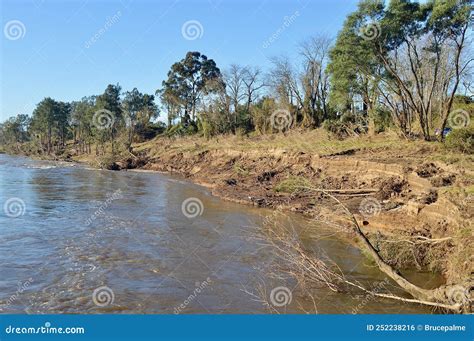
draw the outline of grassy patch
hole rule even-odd
[[[310,187],[311,185],[310,181],[303,177],[295,176],[291,176],[284,180],[283,180],[276,185],[274,187],[274,191],[277,192],[287,193],[292,194],[298,191],[302,190],[306,187]]]
[[[244,177],[249,175],[250,172],[244,168],[237,162],[233,165],[233,169],[234,173]]]

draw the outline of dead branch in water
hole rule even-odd
[[[361,228],[355,217],[345,205],[336,197],[324,189],[314,188],[306,186],[300,186],[304,189],[317,192],[321,192],[338,203],[344,210],[350,218],[356,234],[363,245],[365,250],[372,256],[380,270],[396,282],[397,284],[415,299],[409,300],[399,297],[394,297],[390,295],[385,297],[388,298],[438,307],[461,313],[466,313],[470,312],[471,308],[469,293],[473,289],[473,284],[465,283],[461,285],[444,285],[434,289],[424,289],[410,282],[396,270],[386,262],[384,261],[379,252],[372,244]]]
[[[285,272],[298,281],[298,285],[312,297],[307,287],[316,284],[325,286],[333,291],[342,291],[346,285],[356,288],[376,297],[396,300],[411,303],[421,304],[459,313],[469,313],[471,309],[469,295],[472,285],[468,283],[453,285],[443,285],[434,289],[425,289],[413,284],[383,259],[379,252],[373,245],[361,228],[356,218],[344,204],[334,195],[323,189],[315,189],[301,185],[302,189],[321,192],[339,204],[349,218],[354,231],[361,242],[363,247],[374,260],[380,270],[393,280],[406,292],[414,298],[406,298],[390,294],[375,292],[347,279],[335,263],[328,260],[323,261],[308,251],[301,243],[294,228],[289,229],[284,227],[278,220],[266,222],[264,230],[265,238],[264,244],[272,247],[277,256],[281,258],[286,266]],[[433,239],[422,237],[416,238],[414,242],[423,243],[439,243],[447,241],[452,238]]]
[[[313,257],[306,251],[301,242],[297,237],[297,233],[293,227],[286,227],[281,224],[275,223],[269,224],[268,221],[264,229],[265,237],[264,244],[271,247],[274,251],[276,256],[285,262],[285,272],[298,281],[300,285],[304,286],[305,280],[309,279],[311,283],[315,283],[326,286],[333,291],[341,290],[337,284],[343,282],[344,277],[342,273],[335,264],[328,265],[327,263],[315,257]]]

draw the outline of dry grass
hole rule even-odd
[[[153,140],[133,146],[134,150],[138,152],[146,150],[151,157],[155,157],[165,154],[190,153],[197,153],[209,151],[262,152],[287,152],[304,153],[314,155],[324,156],[355,151],[369,158],[381,159],[388,158],[395,158],[402,159],[402,157],[416,158],[423,157],[423,161],[438,161],[448,164],[459,165],[474,172],[474,157],[470,155],[448,151],[440,142],[428,142],[421,140],[412,140],[402,139],[392,132],[380,134],[373,137],[365,136],[353,137],[343,140],[332,138],[323,128],[309,131],[301,131],[295,130],[285,134],[238,136],[230,135],[218,136],[208,140],[202,137],[192,136],[177,138],[158,137]]]
[[[300,131],[296,130],[286,134],[259,135],[241,136],[228,135],[215,137],[208,140],[201,137],[194,136],[171,139],[159,137],[154,140],[143,143],[136,146],[137,151],[143,148],[156,147],[161,147],[164,145],[172,145],[169,150],[173,150],[182,152],[191,151],[197,151],[200,149],[225,150],[229,149],[241,151],[245,151],[257,149],[283,149],[289,151],[300,151],[322,155],[340,152],[350,149],[357,149],[375,147],[394,147],[398,145],[400,141],[394,134],[388,134],[381,138],[370,139],[364,138],[351,138],[344,140],[331,139],[324,130],[319,129],[310,131]]]

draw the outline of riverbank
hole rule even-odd
[[[134,146],[134,154],[140,156],[105,162],[87,154],[77,154],[71,146],[66,154],[70,160],[89,163],[94,166],[106,166],[112,169],[135,169],[179,174],[192,181],[210,187],[213,194],[227,200],[263,207],[293,211],[326,223],[351,242],[355,243],[350,221],[337,203],[321,191],[328,191],[350,210],[386,260],[397,269],[415,268],[439,272],[445,276],[447,283],[468,282],[474,271],[470,246],[473,241],[472,227],[474,183],[473,156],[446,151],[440,143],[402,140],[390,134],[341,140],[331,140],[323,130],[309,132],[247,137],[232,136],[220,137],[211,140],[195,137],[172,139],[161,137]]]
[[[193,137],[174,140],[160,138],[135,146],[134,152],[146,156],[140,169],[180,174],[193,181],[211,188],[213,194],[225,199],[261,207],[277,208],[300,213],[333,226],[336,230],[351,239],[351,224],[339,205],[320,190],[329,191],[350,210],[389,263],[398,269],[413,268],[442,272],[448,283],[466,282],[474,272],[471,252],[469,248],[473,241],[472,229],[474,182],[473,156],[447,152],[441,144],[416,141],[403,141],[392,135],[383,135],[372,138],[355,138],[342,141],[330,140],[322,130],[278,135],[247,137],[220,137],[209,141]],[[118,167],[126,165],[123,161]]]
[[[325,286],[314,287],[309,297],[301,286],[295,287],[295,280],[276,268],[276,255],[272,246],[262,247],[263,240],[254,237],[266,229],[261,223],[273,215],[270,210],[235,204],[210,195],[208,190],[176,176],[162,175],[152,171],[122,172],[99,170],[70,163],[33,160],[29,158],[0,155],[0,203],[15,197],[20,205],[24,201],[24,214],[16,218],[0,214],[0,226],[9,226],[2,232],[3,289],[0,294],[0,312],[47,314],[69,313],[148,314],[174,314],[177,308],[181,314],[264,314],[270,312],[268,307],[251,295],[264,287],[270,292],[274,288],[284,286],[292,289],[292,302],[278,311],[287,314],[305,314],[316,306],[319,314],[383,313],[430,314],[430,307],[373,299],[356,290],[334,292]],[[404,296],[403,291],[396,287],[360,252],[320,224],[306,225],[307,220],[295,214],[279,215],[282,226],[291,226],[309,249],[318,250],[337,263],[347,276],[370,287],[384,285],[390,292]],[[97,306],[92,297],[94,291],[107,286],[116,298],[107,306]],[[182,202],[192,197],[202,204],[201,214],[191,217],[182,208]],[[411,272],[415,283],[442,284],[442,278],[433,274]],[[198,287],[202,289],[196,299],[188,300]],[[28,287],[18,295],[18,285],[27,283]],[[10,299],[15,293],[17,300]]]

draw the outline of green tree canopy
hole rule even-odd
[[[216,92],[224,86],[220,69],[216,65],[215,61],[198,52],[188,52],[184,59],[172,65],[171,69],[168,73],[168,79],[162,83],[163,88],[161,90],[164,99],[178,102],[184,112],[182,119],[185,124],[196,124],[196,109],[203,96],[209,94]]]

